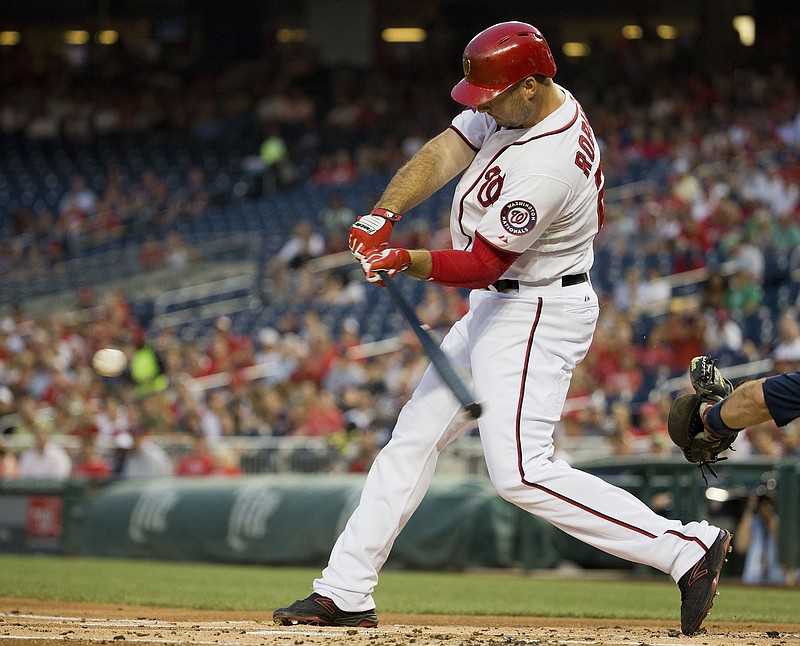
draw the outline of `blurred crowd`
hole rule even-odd
[[[72,311],[31,317],[21,301],[0,324],[0,432],[0,477],[136,477],[160,474],[203,475],[275,470],[276,453],[267,447],[253,456],[230,451],[228,438],[325,438],[323,455],[301,446],[292,455],[294,468],[363,472],[388,437],[398,410],[411,393],[426,363],[412,335],[403,335],[378,351],[353,317],[332,328],[303,303],[357,304],[369,298],[370,287],[344,270],[310,271],[308,261],[346,249],[345,230],[365,205],[351,202],[347,188],[356,178],[393,171],[456,114],[447,90],[460,71],[443,56],[413,58],[400,68],[378,64],[365,72],[324,67],[307,48],[297,45],[215,71],[131,65],[122,50],[92,76],[56,58],[38,73],[22,49],[1,60],[5,94],[0,105],[0,137],[17,151],[49,142],[73,148],[128,133],[144,134],[153,141],[178,138],[187,145],[229,144],[240,150],[240,178],[221,199],[208,170],[195,165],[178,184],[164,168],[145,168],[137,178],[108,167],[98,187],[77,175],[54,209],[11,203],[2,217],[0,268],[4,274],[52,270],[64,258],[103,242],[145,232],[139,259],[142,271],[194,262],[193,246],[171,227],[182,218],[200,217],[212,202],[272,195],[291,187],[336,188],[329,204],[317,213],[303,213],[268,266],[262,293],[269,304],[288,302],[295,306],[269,326],[236,334],[228,316],[219,316],[208,334],[186,339],[170,328],[150,328],[133,313],[130,294],[113,291],[96,302],[88,285]],[[596,241],[595,287],[601,292],[602,311],[593,347],[575,374],[557,439],[566,457],[582,438],[602,438],[605,455],[675,455],[664,426],[671,393],[656,386],[685,374],[689,359],[699,354],[724,355],[730,365],[772,358],[775,372],[800,368],[800,334],[796,285],[789,272],[800,261],[800,87],[796,78],[783,68],[682,69],[679,84],[669,58],[641,55],[646,43],[626,42],[596,53],[579,71],[566,62],[559,77],[582,103],[600,140],[609,195],[604,226]],[[749,430],[737,445],[736,458],[800,456],[800,432],[766,426]],[[429,285],[418,308],[421,320],[441,334],[466,310],[465,293]],[[435,221],[406,219],[398,229],[398,245],[446,247],[446,213]],[[91,368],[91,355],[101,347],[120,347],[129,356],[129,370],[118,378],[99,377]],[[699,272],[684,291],[674,277]],[[31,448],[11,449],[19,437],[31,437]],[[179,454],[163,450],[175,438],[182,438]],[[774,258],[785,259],[787,270],[776,274]],[[613,188],[643,182],[613,196]]]
[[[43,477],[40,464],[27,461],[25,455],[56,450],[48,438],[54,434],[70,439],[75,454],[68,458],[44,462],[54,467],[49,476],[62,478],[71,475],[86,475],[84,461],[98,459],[97,446],[106,448],[107,470],[101,475],[142,476],[144,467],[133,459],[143,444],[154,454],[159,443],[176,443],[186,449],[212,456],[202,464],[170,464],[162,458],[145,462],[158,474],[199,475],[240,472],[238,457],[225,448],[225,440],[234,437],[296,437],[325,438],[329,451],[317,458],[320,468],[363,472],[387,437],[395,415],[410,393],[426,364],[411,336],[400,341],[393,352],[371,356],[359,351],[358,322],[348,318],[334,336],[312,311],[297,319],[288,316],[274,327],[261,329],[255,336],[234,334],[229,317],[217,317],[210,339],[182,340],[169,327],[149,337],[120,293],[112,292],[102,302],[71,313],[31,319],[20,307],[0,325],[0,414],[3,437],[35,437],[35,445],[19,457],[17,469],[7,464],[0,473],[5,477]],[[98,348],[119,346],[129,357],[128,369],[121,376],[101,377],[91,367],[91,357]],[[257,470],[272,471],[275,456],[266,451],[256,457]],[[224,386],[205,389],[202,381],[225,375]],[[5,461],[13,461],[12,452],[5,446]],[[447,318],[451,322],[462,309]],[[301,452],[292,458],[302,462]]]

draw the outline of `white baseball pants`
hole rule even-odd
[[[720,532],[704,521],[685,524],[659,516],[637,498],[599,478],[572,468],[562,460],[551,461],[553,428],[560,417],[574,367],[588,352],[598,315],[597,297],[588,281],[567,288],[555,283],[544,287],[522,286],[519,292],[471,291],[469,312],[449,331],[441,346],[454,364],[471,374],[477,399],[484,404],[479,429],[489,475],[499,495],[529,512],[543,518],[569,534],[607,553],[669,573],[676,581],[698,561]],[[372,594],[395,539],[422,500],[433,477],[439,453],[467,427],[453,424],[460,406],[431,366],[400,414],[390,441],[378,455],[366,479],[360,502],[332,550],[328,566],[314,582],[314,592],[332,598],[343,611],[364,611],[375,607]]]

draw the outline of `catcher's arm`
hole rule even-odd
[[[763,387],[766,378],[759,378],[738,384],[733,395],[725,399],[724,409],[720,411],[722,423],[731,428],[737,429],[756,425],[773,419],[765,401]]]

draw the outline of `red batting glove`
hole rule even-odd
[[[367,250],[367,254],[360,262],[367,279],[369,282],[376,283],[383,285],[380,275],[376,272],[384,271],[391,277],[395,276],[398,272],[404,271],[412,264],[408,250],[401,248],[385,248],[379,249]]]
[[[374,209],[370,214],[360,217],[350,228],[348,240],[349,249],[360,262],[368,251],[387,247],[392,231],[394,223],[403,217],[385,209]]]

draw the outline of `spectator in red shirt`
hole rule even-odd
[[[82,444],[80,452],[73,465],[73,477],[86,480],[103,479],[111,477],[111,463],[98,453],[96,445],[92,439],[86,438]]]
[[[330,333],[324,328],[320,327],[314,329],[308,336],[309,351],[306,356],[302,358],[292,377],[292,382],[312,381],[316,386],[320,386],[330,370],[334,360],[338,357],[339,349],[330,338]]]
[[[165,266],[166,262],[166,249],[154,233],[148,233],[140,249],[138,260],[140,268],[144,271],[151,271]]]
[[[648,401],[639,408],[639,427],[644,434],[651,436],[659,436],[668,438],[668,432],[666,422],[667,417],[663,415],[659,404]]]
[[[175,476],[206,476],[211,475],[217,471],[217,462],[215,457],[208,445],[207,438],[201,433],[194,433],[192,441],[193,445],[191,451],[180,457],[176,464],[175,471]]]
[[[317,167],[312,176],[312,181],[318,185],[343,185],[351,183],[356,179],[357,173],[357,168],[348,149],[343,148],[338,150],[332,155],[323,155]]]
[[[355,437],[352,441],[354,442],[356,449],[353,457],[348,460],[347,469],[349,473],[367,473],[375,459],[381,447],[378,439],[378,435],[373,428],[368,428],[356,432]]]
[[[613,398],[618,397],[629,398],[635,396],[644,381],[644,374],[635,354],[635,349],[632,345],[630,348],[622,353],[615,369],[607,374],[602,384],[603,388],[607,395]]]
[[[345,418],[341,410],[337,407],[335,399],[332,393],[320,390],[307,412],[301,424],[295,431],[294,435],[313,436],[327,436],[345,429]]]
[[[668,358],[668,366],[672,375],[685,374],[687,366],[693,357],[703,354],[704,346],[705,320],[690,304],[685,308],[678,304],[664,323],[667,346],[670,351]]]
[[[226,371],[252,365],[254,361],[254,351],[251,337],[236,334],[232,329],[232,320],[226,316],[221,316],[216,318],[213,324],[213,335],[206,352],[214,365],[212,373]]]

